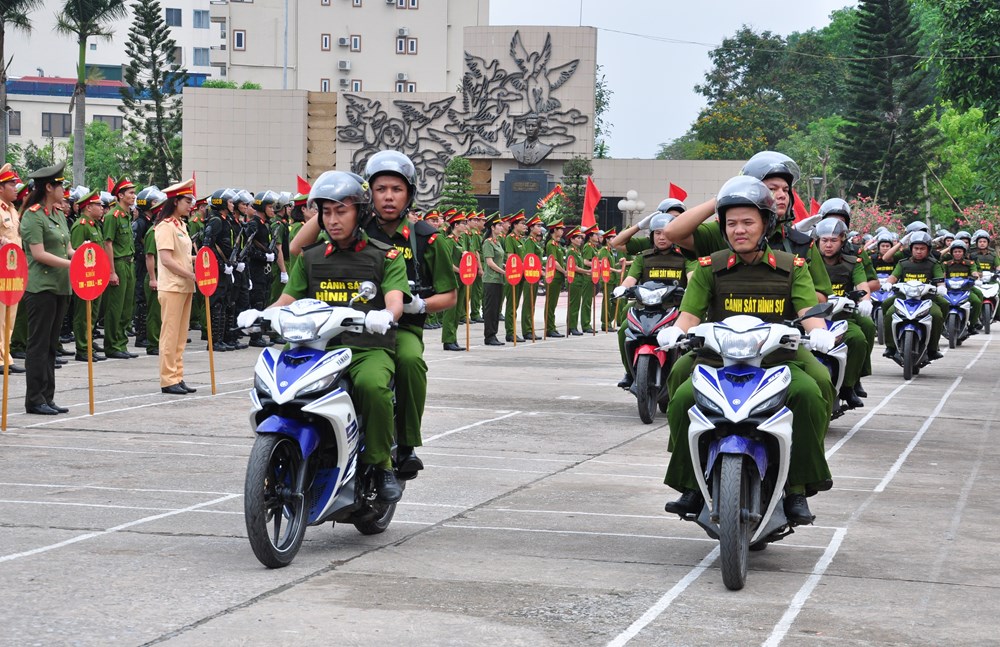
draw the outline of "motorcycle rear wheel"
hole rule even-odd
[[[901,348],[902,354],[902,364],[904,380],[911,380],[914,374],[915,357],[914,359],[915,333],[912,329],[904,332],[903,343]]]
[[[992,304],[988,302],[984,302],[982,309],[981,320],[985,334],[990,334],[990,331],[993,314]]]
[[[376,501],[372,506],[376,513],[375,517],[362,521],[358,521],[353,524],[358,531],[365,535],[373,535],[385,532],[388,528],[393,518],[396,507],[396,503],[381,503]]]
[[[657,408],[657,388],[655,384],[655,375],[659,367],[655,357],[651,355],[641,355],[637,360],[635,372],[635,379],[639,416],[643,423],[652,424]]]
[[[721,458],[720,467],[718,500],[721,567],[724,584],[729,590],[739,590],[744,587],[748,568],[748,555],[751,532],[751,524],[749,520],[750,490],[750,479],[744,468],[744,458],[740,455],[725,454]]]
[[[298,443],[287,437],[271,434],[262,434],[257,436],[250,455],[246,474],[244,498],[245,518],[249,541],[257,559],[268,568],[279,568],[290,565],[301,546],[307,524],[304,496],[294,494],[293,489],[303,461]]]

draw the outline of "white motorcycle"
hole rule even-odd
[[[844,320],[833,320],[839,315],[850,315],[857,309],[857,302],[854,297],[860,298],[864,293],[860,291],[843,296],[832,295],[826,301],[831,304],[830,314],[824,317],[826,326],[835,336],[836,344],[828,353],[821,353],[813,351],[815,357],[829,369],[835,393],[839,393],[843,384],[847,361],[848,350],[844,340],[848,327],[848,322]],[[832,420],[841,417],[844,413],[839,396],[833,405]]]
[[[985,334],[990,334],[991,324],[997,314],[998,294],[1000,291],[1000,284],[992,271],[983,271],[981,277],[976,281],[976,285],[983,294],[983,302],[981,320]]]

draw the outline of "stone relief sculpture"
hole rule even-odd
[[[346,102],[346,123],[338,127],[338,141],[359,146],[351,160],[352,170],[360,172],[369,156],[375,152],[387,149],[399,150],[412,158],[418,170],[418,202],[432,203],[441,192],[445,165],[455,155],[471,157],[500,157],[507,149],[521,165],[530,166],[539,163],[555,149],[576,142],[569,128],[587,123],[590,119],[576,108],[565,108],[555,94],[576,72],[580,60],[575,60],[550,68],[552,53],[551,34],[547,34],[541,52],[527,52],[518,30],[514,32],[509,49],[515,71],[509,71],[496,59],[489,61],[465,52],[465,69],[460,94],[433,102],[399,99],[384,105],[381,101],[350,93],[341,93],[341,100]]]

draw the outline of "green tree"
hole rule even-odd
[[[593,168],[590,161],[580,156],[576,156],[564,163],[562,168],[563,176],[562,184],[564,193],[569,203],[570,215],[566,221],[567,225],[579,224],[582,215],[585,190],[587,177],[593,174]]]
[[[83,184],[86,173],[86,152],[84,147],[86,119],[86,88],[87,80],[86,55],[88,38],[95,37],[110,40],[114,35],[109,25],[127,14],[126,0],[67,0],[57,17],[55,30],[59,33],[76,38],[78,47],[77,82],[74,89],[73,100],[75,109],[73,133],[76,141],[73,151],[74,184]]]
[[[739,99],[732,101],[719,101],[712,107],[702,111],[694,126],[703,159],[746,159],[758,151],[774,147],[781,137],[788,133],[782,114],[774,104],[748,99]]]
[[[0,147],[6,160],[8,151],[8,122],[9,116],[6,110],[7,102],[7,70],[9,66],[5,51],[5,37],[8,26],[30,33],[32,26],[28,13],[41,5],[41,0],[0,0]]]
[[[87,162],[84,186],[104,189],[107,177],[119,178],[123,175],[132,175],[134,167],[130,167],[129,148],[122,130],[112,130],[108,124],[98,121],[94,121],[86,125],[85,134],[85,147],[87,151]],[[67,145],[70,150],[74,148],[74,134]]]
[[[172,59],[175,42],[170,36],[170,29],[165,23],[159,0],[135,1],[132,7],[135,16],[125,46],[129,61],[122,76],[126,86],[121,89],[122,105],[120,109],[127,125],[135,179],[144,184],[167,186],[179,176],[181,164],[180,144],[182,121],[180,93],[187,77],[186,72]]]
[[[933,61],[940,70],[937,83],[942,98],[952,100],[960,109],[981,108],[988,122],[1000,117],[1000,6],[993,0],[934,0],[934,7],[939,24],[931,49],[934,56]]]
[[[820,119],[807,125],[805,129],[794,132],[790,136],[778,143],[776,149],[793,158],[799,166],[805,181],[797,190],[804,199],[814,198],[820,202],[830,197],[840,197],[845,195],[843,183],[834,171],[839,165],[839,151],[836,145],[842,129],[846,122],[842,117],[835,115]],[[815,183],[809,180],[813,178],[821,178]]]
[[[696,134],[690,130],[680,137],[668,142],[660,143],[655,159],[662,160],[695,160],[704,159],[701,149],[702,145],[697,141]]]
[[[444,211],[453,208],[466,213],[477,208],[478,203],[473,193],[471,178],[473,173],[471,163],[464,157],[458,156],[451,159],[445,168],[444,183],[438,209]]]
[[[922,194],[922,179],[936,138],[932,127],[933,111],[924,109],[931,100],[925,72],[917,68],[919,36],[909,10],[909,0],[861,0],[858,7],[858,24],[855,34],[855,58],[849,62],[850,82],[850,106],[845,115],[848,122],[842,129],[843,135],[838,144],[841,153],[839,171],[844,178],[850,193],[872,196],[877,203],[885,205],[915,205]]]
[[[613,125],[607,119],[607,114],[610,104],[610,99],[613,93],[609,88],[601,65],[596,66],[594,129],[594,157],[600,159],[610,158],[610,151],[607,142],[607,138]]]
[[[982,197],[978,189],[981,182],[977,161],[989,147],[988,125],[980,108],[972,108],[963,112],[946,101],[943,111],[937,119],[935,126],[941,137],[941,142],[930,164],[931,175],[927,180],[932,202],[932,216],[936,222],[947,224],[958,215],[960,209],[976,203]]]

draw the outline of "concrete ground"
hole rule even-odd
[[[989,487],[1000,486],[996,432],[999,347],[986,336],[974,337],[906,384],[897,365],[877,357],[866,406],[834,422],[826,442],[836,487],[810,500],[817,523],[751,557],[747,587],[734,593],[722,586],[715,544],[698,527],[664,514],[667,429],[662,414],[651,426],[640,423],[633,397],[614,387],[621,374],[614,335],[606,334],[487,348],[479,325],[473,327],[471,353],[442,352],[439,331],[426,333],[430,383],[421,454],[428,469],[409,486],[387,533],[365,537],[348,525],[312,527],[293,565],[269,571],[256,562],[246,538],[242,498],[245,464],[253,441],[247,424],[254,349],[215,355],[218,395],[210,395],[208,356],[196,330],[185,358],[187,382],[200,390],[187,398],[160,394],[155,357],[100,362],[94,368],[96,415],[88,415],[86,364],[72,361],[57,372],[57,401],[72,411],[54,418],[23,414],[23,376],[10,376],[8,431],[0,437],[0,568],[2,645],[487,645],[996,645],[1000,589],[1000,559],[996,527],[1000,506]]]

